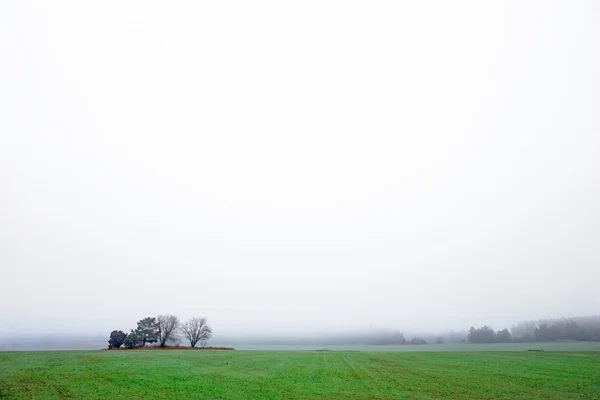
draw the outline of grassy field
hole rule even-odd
[[[504,343],[482,344],[460,343],[433,344],[419,345],[328,345],[324,346],[310,345],[258,345],[244,344],[234,346],[239,350],[275,350],[279,351],[288,350],[301,350],[308,351],[324,349],[339,351],[350,350],[354,351],[385,352],[460,352],[487,351],[525,351],[531,349],[537,350],[571,352],[600,352],[600,342],[529,342],[527,343]]]
[[[0,353],[0,399],[98,398],[125,399],[183,399],[187,398],[230,399],[250,398],[255,399],[436,399],[444,398],[463,399],[533,399],[600,399],[600,353],[590,352],[432,352],[271,351],[118,351],[8,352]]]

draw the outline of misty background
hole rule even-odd
[[[307,1],[298,3],[108,1],[102,2],[8,0],[0,4],[0,336],[66,333],[107,337],[112,329],[130,330],[140,318],[172,312],[182,318],[206,315],[218,338],[303,335],[384,329],[406,332],[443,332],[487,324],[501,329],[521,320],[599,314],[600,234],[600,4],[594,1],[422,2]]]

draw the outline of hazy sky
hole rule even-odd
[[[597,1],[335,1],[261,2],[41,1],[7,0],[0,3],[0,333],[27,331],[105,332],[133,328],[138,318],[165,313],[206,316],[216,332],[304,332],[386,327],[404,330],[461,328],[489,323],[498,328],[523,319],[600,313],[600,6]]]

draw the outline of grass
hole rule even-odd
[[[104,399],[182,399],[186,398],[227,399],[434,399],[446,398],[453,399],[600,399],[600,353],[592,352],[436,352],[272,351],[115,351],[13,352],[0,353],[0,399]]]

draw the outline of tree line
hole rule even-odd
[[[578,317],[554,319],[545,319],[537,321],[523,321],[514,326],[511,330],[515,341],[543,341],[566,340],[589,341],[600,341],[600,315],[594,316]]]
[[[600,341],[600,316],[590,316],[586,317],[577,317],[571,318],[549,319],[537,321],[522,321],[512,327],[510,331],[506,328],[496,332],[490,327],[485,325],[478,329],[471,327],[468,332],[467,337],[468,342],[473,343],[519,342],[532,342],[539,341],[541,342],[563,340],[586,341]]]
[[[512,336],[508,329],[500,330],[496,332],[490,327],[486,325],[478,329],[471,327],[468,332],[467,337],[468,342],[473,343],[506,343],[512,341]]]
[[[479,328],[472,327],[466,332],[450,332],[436,336],[430,335],[416,336],[409,340],[399,331],[393,331],[381,332],[364,337],[356,337],[355,342],[359,341],[366,344],[382,345],[403,344],[423,344],[436,342],[436,344],[449,343],[500,343],[523,342],[541,342],[567,340],[580,341],[600,341],[600,315],[592,316],[537,320],[539,321],[523,321],[513,325],[510,329],[506,328],[496,331],[492,327],[485,325]]]
[[[189,341],[191,347],[195,347],[198,343],[202,347],[206,347],[206,344],[211,337],[213,332],[211,327],[207,322],[206,318],[202,317],[193,317],[182,324],[177,316],[168,314],[155,317],[147,317],[138,321],[136,328],[131,330],[128,334],[120,330],[115,330],[111,332],[109,340],[109,349],[124,347],[129,348],[137,348],[156,343],[161,347],[166,347],[167,343],[172,342],[176,342],[183,337]]]

